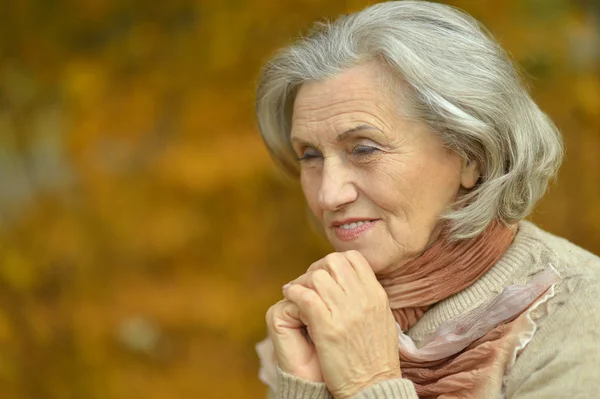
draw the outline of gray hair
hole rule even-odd
[[[429,126],[446,145],[465,159],[478,162],[481,174],[476,186],[458,199],[458,203],[441,217],[449,221],[454,239],[473,237],[481,233],[492,220],[497,219],[507,224],[522,219],[530,213],[560,165],[563,154],[562,139],[556,127],[532,100],[506,54],[486,30],[472,17],[450,6],[422,1],[405,0],[376,4],[356,13],[343,16],[331,23],[318,23],[311,33],[278,53],[262,70],[257,91],[257,118],[262,137],[274,158],[289,172],[298,173],[298,166],[290,142],[291,116],[295,95],[302,84],[309,81],[323,81],[359,64],[375,60],[383,63],[411,89],[394,93],[400,98],[410,97],[410,114]]]

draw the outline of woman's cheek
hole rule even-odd
[[[410,180],[411,173],[407,173],[405,165],[401,162],[395,161],[388,159],[384,159],[372,167],[364,170],[360,179],[362,192],[371,200],[369,201],[385,211],[395,214],[400,212],[400,216],[404,215],[407,207],[409,207],[411,198],[414,191],[411,187]]]
[[[316,174],[314,170],[302,170],[300,178],[301,185],[305,199],[310,209],[315,217],[320,221],[322,220],[322,213],[320,209],[318,195],[319,197],[320,180]]]

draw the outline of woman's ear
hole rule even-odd
[[[463,159],[461,174],[461,186],[466,189],[470,189],[473,188],[479,179],[480,175],[480,170],[479,165],[477,161],[467,159]]]

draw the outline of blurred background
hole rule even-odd
[[[265,336],[264,311],[281,296],[280,287],[330,250],[311,229],[298,185],[281,177],[262,146],[253,117],[254,88],[259,68],[273,52],[307,29],[312,21],[361,9],[373,0],[169,0],[0,0],[0,397],[9,399],[264,398],[265,388],[257,379],[258,362],[253,345]],[[600,254],[600,1],[594,0],[448,0],[481,20],[512,55],[539,105],[553,118],[565,136],[568,154],[558,180],[532,217],[542,227]]]

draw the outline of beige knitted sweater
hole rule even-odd
[[[504,397],[514,399],[569,398],[600,398],[600,258],[561,238],[549,234],[529,222],[522,221],[514,241],[498,263],[470,287],[442,301],[431,308],[407,333],[419,348],[443,321],[475,308],[499,294],[508,285],[525,283],[535,273],[551,265],[560,273],[562,280],[557,286],[555,296],[532,312],[532,317],[537,325],[536,334],[508,372],[503,391]],[[278,392],[269,391],[269,399],[284,399],[332,398],[324,383],[313,383],[300,379],[278,370]],[[407,379],[393,379],[370,386],[352,398],[371,398],[418,399],[413,383]]]

